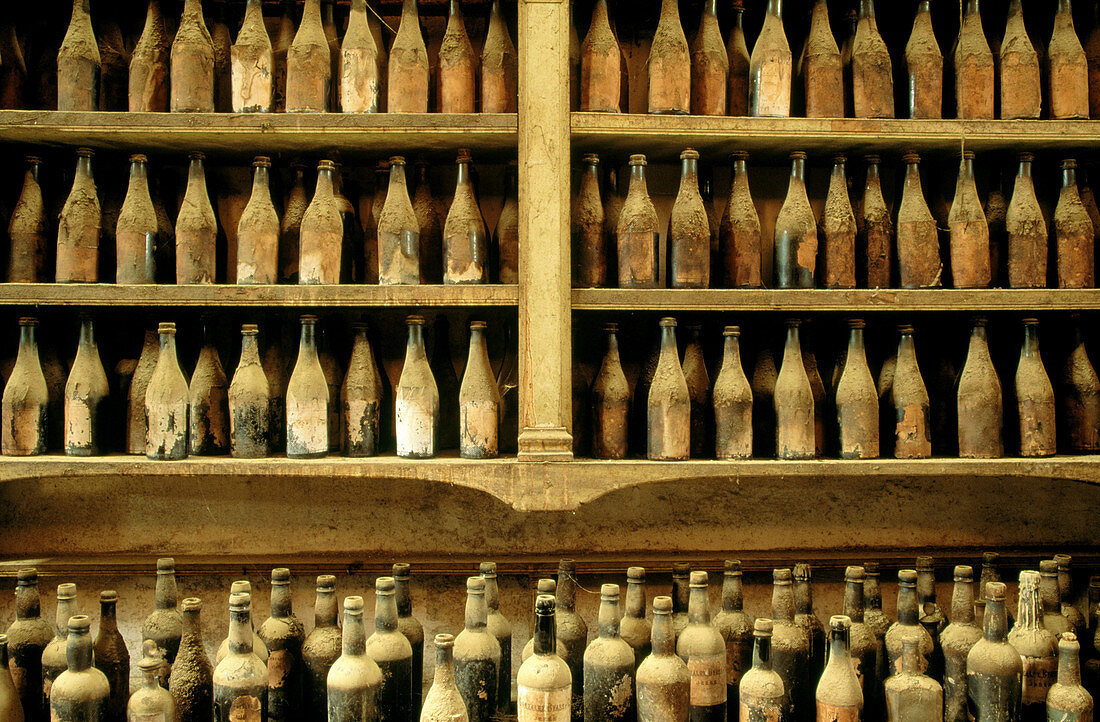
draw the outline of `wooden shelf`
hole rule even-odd
[[[915,460],[846,460],[828,459],[805,461],[753,460],[732,462],[697,460],[682,463],[639,460],[610,461],[580,460],[566,464],[517,462],[514,458],[472,460],[449,457],[426,460],[404,459],[390,456],[356,459],[334,456],[318,459],[195,457],[179,461],[153,461],[137,456],[75,457],[48,455],[36,457],[0,457],[0,482],[103,478],[114,480],[160,479],[193,487],[214,502],[238,484],[250,486],[255,494],[264,495],[264,484],[278,480],[307,480],[324,485],[377,484],[380,480],[422,482],[481,491],[500,500],[518,511],[571,511],[617,490],[665,482],[683,483],[720,480],[736,487],[760,491],[793,484],[841,493],[847,491],[882,489],[884,483],[904,478],[931,485],[952,484],[961,479],[1032,478],[1100,485],[1100,457],[1064,456],[1041,459],[1006,458],[993,460],[942,458]]]
[[[387,286],[351,284],[337,285],[160,285],[70,284],[41,283],[37,284],[0,283],[0,306],[35,306],[192,307],[331,308],[399,307],[515,307],[519,301],[516,285],[443,285]]]
[[[397,154],[423,154],[448,159],[459,147],[471,149],[474,153],[513,158],[518,144],[518,116],[514,114],[341,114],[234,114],[87,112],[0,110],[0,142],[67,147],[86,146],[100,149],[154,153],[184,153],[195,150],[211,154],[249,157],[257,153],[318,154],[338,151],[346,157],[368,156],[374,158]]]
[[[698,150],[708,161],[717,161],[733,150],[744,150],[785,158],[790,151],[803,150],[811,154],[843,152],[854,154],[874,152],[899,154],[909,150],[957,153],[962,146],[978,152],[1056,149],[1067,154],[1100,148],[1100,121],[953,120],[764,118],[586,113],[571,113],[573,153],[590,152],[625,156],[645,152],[652,160],[673,161],[686,146]]]
[[[894,289],[856,290],[824,289],[572,289],[573,310],[598,311],[755,311],[792,313],[815,312],[841,312],[846,313],[885,312],[945,311],[953,312],[1002,311],[1026,312],[1100,310],[1100,289],[940,289],[918,290]]]

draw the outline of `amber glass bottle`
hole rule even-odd
[[[698,151],[687,149],[681,153],[681,177],[679,190],[671,211],[668,239],[669,253],[668,274],[669,288],[707,288],[710,280],[710,231],[703,200],[699,192]]]
[[[805,168],[806,154],[800,150],[791,153],[792,166],[787,194],[775,223],[775,268],[777,288],[813,288],[817,260],[818,242],[816,221],[807,196],[805,181]]]
[[[648,72],[648,109],[650,113],[675,114],[687,114],[691,107],[691,66],[690,49],[680,21],[677,0],[662,0],[660,19],[654,35],[647,64]]]
[[[407,317],[408,335],[405,360],[395,393],[397,455],[409,458],[432,458],[436,453],[440,412],[440,398],[438,388],[426,355],[423,333],[424,318],[416,315]]]
[[[186,190],[176,222],[176,284],[210,284],[215,282],[216,260],[216,247],[218,231],[217,220],[208,194],[204,164],[205,156],[202,152],[191,152],[189,156],[188,180]]]
[[[879,435],[878,398],[875,383],[868,366],[863,341],[864,321],[853,318],[849,323],[850,333],[845,365],[836,390],[836,405],[841,458],[877,458],[879,454]]]
[[[481,91],[481,113],[501,113],[516,112],[518,81],[518,56],[502,14],[500,0],[494,0],[491,6],[489,24],[481,56],[480,83]]]
[[[690,446],[690,403],[688,386],[680,363],[675,334],[676,319],[667,317],[660,320],[661,334],[660,355],[647,400],[648,414],[647,454],[649,459],[682,460],[689,458]]]
[[[1077,186],[1076,172],[1077,164],[1074,159],[1065,159],[1062,164],[1063,184],[1054,214],[1054,231],[1056,243],[1058,288],[1093,288],[1095,279],[1093,251],[1094,245],[1094,231],[1091,220],[1081,201]]]
[[[954,288],[988,288],[991,279],[989,227],[976,190],[974,174],[974,155],[972,151],[964,151],[960,163],[955,193],[949,217],[951,266]]]
[[[65,386],[64,401],[64,443],[65,453],[70,456],[93,456],[106,452],[106,441],[110,432],[107,411],[109,396],[108,381],[95,340],[91,318],[82,318],[78,345],[74,361]]]
[[[938,119],[942,118],[943,92],[943,56],[934,34],[929,0],[921,0],[918,5],[911,33],[905,49],[908,81],[909,117],[915,119]]]
[[[915,153],[910,152],[902,156],[907,168],[897,218],[897,241],[900,282],[903,288],[937,287],[942,285],[942,265],[940,259],[939,236],[936,222],[925,199],[922,187],[919,168],[920,157]]]
[[[203,16],[201,0],[185,0],[184,9],[171,49],[171,82],[170,103],[172,112],[215,112],[214,94],[215,58],[213,41]]]
[[[618,245],[617,252],[618,282],[619,288],[655,288],[660,286],[658,255],[659,243],[658,218],[656,211],[648,192],[646,178],[646,156],[638,154],[630,157],[630,180],[628,193],[621,212],[617,235]]]
[[[1034,119],[1039,117],[1042,107],[1039,56],[1029,37],[1025,26],[1021,0],[1014,0],[1010,3],[1004,35],[999,51],[1000,93],[1000,118],[1005,119]]]
[[[776,455],[782,459],[810,459],[816,455],[815,411],[814,397],[803,361],[799,338],[800,321],[791,318],[787,323],[787,335],[782,364],[775,383],[774,406],[776,417]]]
[[[451,0],[448,19],[439,52],[438,65],[436,73],[438,83],[437,94],[439,111],[443,113],[470,113],[475,112],[477,59],[465,27],[464,18],[458,0]]]
[[[46,249],[47,245],[45,208],[39,177],[41,158],[29,154],[25,159],[27,165],[21,192],[8,226],[8,233],[11,243],[7,280],[11,282],[46,282]]]
[[[428,111],[429,60],[418,17],[416,0],[404,0],[400,25],[390,51],[387,84],[387,111],[393,113],[423,113]]]
[[[167,32],[159,0],[150,0],[143,30],[130,55],[128,83],[128,107],[130,112],[164,112],[169,110],[169,71],[171,40]]]
[[[823,284],[826,288],[854,288],[856,284],[856,219],[849,199],[848,186],[845,170],[846,158],[842,154],[835,157],[823,215],[821,221],[821,230],[823,238],[825,266]]]
[[[747,172],[748,152],[736,151],[730,155],[732,169],[729,199],[720,222],[719,233],[720,256],[722,260],[722,280],[727,287],[759,287],[761,283],[760,222],[758,213],[752,199]],[[712,273],[717,273],[718,269],[712,269]]]
[[[717,0],[708,0],[703,5],[699,26],[691,46],[690,60],[691,68],[690,101],[691,113],[695,115],[725,115],[727,111],[729,60],[720,29],[717,14]]]
[[[407,187],[405,169],[405,158],[395,155],[389,161],[389,181],[386,199],[378,219],[378,257],[379,261],[378,276],[381,285],[414,285],[420,283],[420,265],[419,254],[421,229]]]
[[[961,119],[994,119],[994,61],[983,29],[978,0],[967,0],[965,11],[953,55],[955,78],[955,94],[957,117]]]
[[[607,239],[604,226],[604,213],[599,184],[599,156],[589,152],[582,158],[583,166],[576,196],[573,200],[571,231],[573,270],[573,286],[578,287],[598,287],[606,285],[608,268],[607,249]]]
[[[98,281],[99,250],[102,218],[96,186],[92,173],[92,159],[95,153],[92,149],[82,148],[77,151],[77,164],[72,188],[61,211],[57,233],[56,260],[56,282],[78,282],[93,283]]]
[[[753,447],[753,395],[751,387],[742,367],[739,344],[740,330],[738,326],[727,326],[724,330],[724,348],[721,368],[715,380],[712,396],[716,439],[716,456],[720,459],[751,459]]]
[[[455,193],[444,225],[443,236],[443,279],[445,284],[474,284],[488,282],[488,232],[478,204],[471,177],[472,158],[468,150],[460,148],[456,162],[458,168]]]
[[[317,352],[316,330],[317,316],[305,315],[301,317],[301,334],[298,356],[287,387],[286,396],[287,454],[292,458],[311,458],[325,455],[329,449],[328,426],[328,386]]]
[[[749,76],[749,112],[751,116],[770,117],[788,117],[791,113],[792,57],[784,28],[781,12],[781,0],[768,0],[764,23],[754,45],[750,59]]]
[[[626,457],[628,445],[628,421],[630,397],[630,388],[620,361],[617,324],[609,323],[604,328],[607,335],[607,350],[592,386],[593,434],[593,457],[604,459],[621,459]]]
[[[853,109],[856,118],[894,118],[894,100],[892,70],[889,52],[878,30],[875,14],[874,0],[861,0],[857,27],[852,47]]]
[[[967,358],[959,377],[957,394],[958,408],[958,439],[960,456],[976,458],[996,458],[1003,455],[1002,432],[1003,410],[1001,385],[991,359],[987,340],[985,319],[977,318],[972,329]]]

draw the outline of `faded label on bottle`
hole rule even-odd
[[[64,438],[66,449],[89,449],[94,445],[92,436],[93,426],[92,411],[91,406],[84,400],[66,397],[64,407],[65,434]]]
[[[1023,669],[1022,690],[1021,698],[1024,705],[1045,703],[1049,690],[1056,680],[1057,674],[1057,659],[1053,657],[1047,658],[1040,658],[1021,655]]]
[[[418,399],[398,397],[396,404],[396,437],[397,455],[402,456],[429,457],[435,454],[435,428],[436,410]]]
[[[323,454],[329,450],[328,427],[328,405],[325,398],[313,397],[303,399],[287,394],[287,430],[288,450],[294,454]]]
[[[380,91],[379,72],[376,53],[368,53],[365,48],[354,48],[344,47],[341,51],[342,64],[340,89],[343,113],[360,112],[379,112]]]
[[[688,660],[688,667],[690,675],[690,705],[695,706],[710,706],[725,703],[727,694],[725,664],[725,654],[703,656],[691,656]]]
[[[618,234],[618,251],[620,285],[625,287],[654,285],[657,281],[657,254],[659,235],[654,231],[634,231],[620,230]]]
[[[468,401],[460,406],[460,427],[462,452],[464,456],[496,456],[498,451],[498,431],[499,409],[495,401]]]
[[[294,657],[286,650],[269,650],[269,654],[267,662],[268,676],[268,689],[280,689],[286,686],[290,680],[294,665]]]
[[[260,700],[255,697],[248,695],[244,695],[233,700],[229,712],[229,722],[261,722],[262,718],[262,708]]]
[[[779,700],[762,699],[749,695],[742,695],[739,705],[739,713],[738,718],[739,722],[780,722],[784,719],[782,706]]]
[[[843,707],[828,704],[818,701],[816,705],[818,722],[859,722],[860,718],[860,709],[857,707]]]
[[[520,685],[518,689],[517,700],[517,715],[519,722],[569,722],[571,713],[571,691],[569,686],[551,690],[533,689]]]

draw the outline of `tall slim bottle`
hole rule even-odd
[[[497,708],[501,713],[505,713],[511,709],[511,685],[512,625],[500,610],[500,596],[495,562],[481,562],[479,568],[480,576],[485,580],[485,598],[487,609],[487,630],[497,641],[501,651],[501,658],[498,672],[496,696]]]
[[[394,580],[394,597],[397,610],[397,629],[409,642],[412,648],[411,703],[414,714],[421,706],[423,674],[424,633],[422,624],[412,615],[411,578],[411,564],[402,562],[392,564],[392,573]]]
[[[290,458],[310,458],[323,456],[329,451],[328,424],[328,407],[330,402],[327,383],[317,352],[316,328],[317,316],[305,315],[301,317],[301,335],[297,360],[288,384],[286,394],[287,453]]]
[[[485,601],[485,580],[479,576],[467,578],[467,598],[465,612],[465,627],[455,639],[455,680],[465,705],[469,719],[485,722],[491,719],[498,709],[497,694],[501,653],[500,644],[487,628],[487,607]]]
[[[46,257],[46,216],[39,176],[41,160],[38,156],[29,155],[25,157],[26,167],[22,189],[8,226],[8,233],[10,240],[10,255],[7,278],[8,282],[41,282],[47,280]]]
[[[15,591],[15,609],[16,617],[6,631],[8,658],[4,660],[14,684],[14,691],[23,717],[16,710],[13,722],[23,719],[29,722],[43,722],[45,718],[42,702],[42,652],[54,636],[49,623],[41,617],[41,605],[37,583],[37,570],[33,568],[18,569]]]
[[[339,87],[340,110],[345,113],[375,113],[381,111],[383,66],[380,62],[385,54],[385,48],[379,48],[371,31],[366,0],[353,0],[347,26],[339,53],[341,62],[339,77],[331,79]]]
[[[76,584],[64,583],[57,587],[54,633],[52,639],[44,648],[41,661],[42,669],[42,686],[40,690],[40,708],[50,708],[52,686],[57,679],[67,668],[66,660],[67,640],[70,632],[69,623],[72,617],[79,615]],[[104,684],[104,704],[107,696],[106,684]],[[87,641],[89,652],[92,645],[90,637]],[[89,658],[87,667],[91,667],[91,659]]]
[[[791,583],[792,575],[790,569],[775,569],[773,574],[772,615],[773,619],[772,638],[772,654],[773,668],[783,682],[782,688],[785,693],[782,702],[786,715],[780,719],[808,719],[812,716],[807,705],[813,706],[813,682],[810,678],[809,671],[810,641],[806,631],[795,623],[794,597]],[[742,698],[751,688],[747,679],[742,681]]]
[[[167,32],[159,0],[150,0],[143,30],[130,55],[128,82],[128,108],[130,112],[167,112],[169,108],[169,71],[171,40]]]
[[[808,459],[816,456],[815,405],[813,393],[803,362],[799,339],[800,320],[790,318],[787,323],[787,335],[782,364],[775,384],[774,403],[776,418],[776,455],[782,459]]]
[[[1038,320],[1033,318],[1024,319],[1024,339],[1021,349],[1015,379],[1015,391],[1017,406],[1020,440],[1020,454],[1025,457],[1050,456],[1056,452],[1055,399],[1053,387],[1047,374],[1039,352]]]
[[[229,653],[214,669],[213,680],[214,722],[235,722],[239,719],[254,720],[268,720],[268,697],[267,690],[268,670],[253,650],[253,633],[251,623],[251,596],[245,593],[230,595]]]
[[[769,0],[763,25],[754,45],[750,59],[749,74],[749,115],[761,117],[790,117],[791,111],[792,56],[783,25],[781,10],[781,0]]]
[[[922,555],[916,558],[918,604],[920,608],[919,623],[927,630],[933,641],[933,648],[928,667],[925,671],[928,676],[938,681],[942,680],[944,665],[942,648],[940,642],[940,634],[947,623],[946,619],[936,600],[936,592],[934,572],[934,560],[932,556]]]
[[[1094,231],[1091,220],[1081,201],[1077,185],[1076,172],[1077,164],[1075,160],[1066,158],[1062,164],[1063,183],[1053,219],[1057,258],[1058,288],[1091,288],[1095,285],[1094,244]]]
[[[691,108],[691,66],[690,49],[680,21],[677,0],[662,0],[659,22],[654,34],[647,63],[648,75],[648,109],[649,113],[672,114],[687,114]]]
[[[235,41],[230,50],[230,87],[231,105],[234,112],[268,112],[272,111],[273,97],[272,89],[274,66],[274,56],[272,42],[264,24],[261,0],[250,0],[246,3],[244,19]]]
[[[70,456],[95,456],[105,452],[108,432],[107,404],[109,400],[109,386],[95,339],[92,319],[82,318],[78,345],[75,358],[66,383],[64,398],[64,431],[65,453]]]
[[[271,159],[265,156],[257,156],[253,162],[253,184],[250,197],[240,217],[237,239],[237,271],[236,276],[238,284],[275,284],[278,279],[279,239],[281,228],[278,215],[272,202],[270,190],[270,177]]]
[[[229,435],[231,455],[236,458],[264,458],[271,452],[269,432],[271,422],[270,403],[271,393],[269,383],[260,360],[257,339],[259,330],[256,324],[244,324],[241,329],[242,341],[240,360],[228,389]]]
[[[953,55],[955,78],[955,96],[957,117],[961,119],[994,119],[994,61],[983,29],[978,0],[968,0]]]
[[[419,254],[421,228],[411,201],[406,182],[405,159],[400,156],[393,156],[389,162],[389,182],[384,204],[379,215],[377,230],[378,248],[378,280],[381,285],[414,285],[420,283],[421,272]]]
[[[434,677],[432,685],[425,697],[424,706],[419,717],[422,722],[467,722],[469,718],[466,706],[456,682],[453,652],[455,637],[450,634],[437,634],[434,641],[436,652],[436,660]]]
[[[576,564],[572,559],[561,559],[559,563],[555,601],[556,613],[556,634],[561,646],[565,648],[566,653],[565,660],[572,676],[571,710],[575,722],[583,713],[583,656],[588,634],[587,626],[583,619],[575,610],[575,598],[577,585]]]
[[[473,186],[471,176],[472,158],[468,150],[460,148],[456,162],[458,168],[455,194],[443,228],[443,279],[445,284],[474,284],[488,282],[488,233]]]
[[[759,287],[761,283],[760,222],[758,213],[752,199],[747,173],[748,152],[736,151],[730,154],[732,170],[729,200],[720,222],[719,233],[719,243],[722,262],[722,280],[727,287]],[[718,269],[711,269],[716,274]]]
[[[1024,21],[1021,0],[1014,0],[1010,3],[1004,36],[999,50],[1000,96],[1000,119],[1034,119],[1039,117],[1042,107],[1039,56],[1027,33]]]
[[[38,319],[33,317],[21,317],[18,322],[20,329],[20,339],[15,365],[4,388],[0,413],[2,420],[0,435],[0,452],[6,456],[23,456],[43,454],[47,451],[47,411],[49,404],[49,393],[39,356],[36,334]],[[23,657],[21,652],[15,655],[15,660]]]
[[[1063,633],[1073,630],[1067,618],[1062,614],[1059,596],[1058,573],[1058,562],[1053,559],[1044,559],[1039,562],[1041,600],[1042,604],[1042,620],[1043,626],[1054,634],[1056,639]]]
[[[627,588],[623,616],[620,622],[620,634],[623,640],[630,645],[634,653],[634,668],[636,673],[643,661],[652,651],[651,637],[652,633],[652,625],[646,618],[646,584],[645,571],[643,567],[634,566],[627,569]]]
[[[346,456],[355,457],[374,456],[380,448],[379,428],[383,391],[382,380],[367,333],[367,326],[363,323],[355,323],[353,327],[353,345],[347,371],[341,389],[341,402],[343,418],[342,427],[344,431],[343,451]]]
[[[986,333],[986,323],[983,317],[974,320],[966,362],[959,376],[957,393],[958,413],[958,439],[960,456],[974,458],[996,458],[1003,455],[1002,429],[1003,419],[1003,409],[1001,385],[991,360]]]
[[[708,574],[703,571],[692,571],[690,581],[691,590],[688,611],[688,623],[677,640],[677,655],[687,663],[690,675],[689,700],[689,712],[693,720],[721,721],[726,719],[727,681],[725,640],[711,622],[708,604]]]
[[[897,237],[898,259],[901,287],[906,288],[935,287],[942,285],[942,266],[940,258],[939,237],[936,221],[924,197],[919,170],[920,156],[914,152],[909,152],[902,156],[907,168],[897,218]]]
[[[66,660],[68,668],[58,676],[49,693],[50,719],[62,722],[82,720],[108,720],[110,687],[106,676],[93,666],[93,645],[90,633],[91,620],[88,616],[79,614],[69,618],[67,624]]]
[[[607,241],[604,224],[605,219],[599,184],[599,155],[588,153],[583,156],[583,167],[576,196],[573,200],[571,223],[571,232],[573,271],[573,286],[578,287],[598,287],[606,285],[608,272]]]
[[[739,720],[786,720],[789,713],[788,697],[782,678],[772,667],[771,641],[774,627],[771,619],[761,618],[755,621],[753,630],[754,644],[752,655],[752,667],[744,674],[739,689]]]
[[[327,681],[330,670],[341,654],[342,637],[337,618],[338,609],[335,589],[336,579],[333,575],[319,575],[316,579],[316,595],[314,609],[314,627],[305,640],[302,647],[302,657],[305,668],[304,708],[308,719],[312,722],[326,722],[328,706],[327,695]]]
[[[598,0],[593,9],[589,29],[581,46],[580,93],[580,110],[591,112],[619,112],[621,95],[621,66],[622,56],[619,43],[609,23],[607,0]]]
[[[156,249],[158,238],[158,223],[148,184],[146,155],[136,154],[130,157],[130,172],[128,189],[118,217],[116,232],[116,284],[155,284],[156,270]]]
[[[301,217],[299,236],[299,268],[298,283],[303,284],[338,284],[341,280],[341,259],[343,255],[344,229],[339,205],[334,192],[334,178],[335,166],[331,160],[321,160],[318,165],[317,182],[314,195]]]
[[[792,166],[787,194],[775,222],[775,268],[777,288],[813,288],[814,280],[818,249],[817,224],[807,196],[805,181],[806,152],[796,151],[791,153]]]
[[[894,226],[891,220],[889,211],[882,194],[879,170],[880,158],[877,154],[863,157],[867,163],[866,181],[862,198],[861,218],[857,219],[858,237],[860,241],[860,255],[865,257],[865,271],[861,280],[865,282],[868,288],[890,287],[893,262],[892,255],[892,248],[894,244]]]
[[[149,459],[171,460],[185,458],[188,451],[187,438],[188,434],[189,392],[188,383],[179,366],[175,342],[176,329],[174,323],[161,323],[158,329],[160,344],[156,367],[150,380],[145,399],[145,411],[147,431],[145,445],[145,453]]]
[[[458,0],[451,0],[447,24],[439,51],[436,75],[438,83],[437,94],[439,113],[475,113],[477,59],[465,27],[464,18]]]
[[[1019,166],[1012,195],[1006,213],[1005,222],[1008,241],[1008,254],[1007,265],[1009,286],[1013,288],[1040,288],[1046,286],[1047,272],[1047,225],[1036,195],[1032,175],[1033,154],[1024,152],[1019,154]]]
[[[951,268],[954,288],[983,288],[989,286],[991,279],[989,227],[977,193],[974,177],[974,152],[964,150],[960,163],[954,199],[952,203],[949,217]]]
[[[489,24],[481,56],[480,82],[481,94],[481,113],[501,113],[516,112],[518,100],[518,56],[501,11],[500,0],[496,0],[491,4]]]
[[[99,250],[102,218],[96,186],[92,173],[92,162],[95,152],[87,147],[77,150],[77,164],[72,189],[62,209],[59,220],[56,250],[56,282],[78,282],[93,283],[98,281]]]
[[[877,458],[879,454],[879,438],[878,397],[874,380],[867,364],[863,340],[864,321],[857,319],[849,320],[849,342],[844,369],[836,389],[835,401],[838,421],[841,458]]]
[[[912,639],[918,642],[920,652],[923,658],[921,665],[922,672],[928,668],[934,649],[934,642],[931,635],[920,623],[920,613],[917,589],[917,571],[910,569],[903,569],[898,572],[897,622],[890,627],[885,636],[888,670],[890,676],[900,672],[903,641],[907,639]]]
[[[305,637],[303,625],[293,613],[290,586],[290,571],[286,568],[276,568],[271,571],[271,612],[269,618],[263,622],[257,633],[268,650],[267,675],[268,718],[273,722],[277,720],[288,722],[299,719],[299,715],[303,714],[302,699],[304,676],[302,649]]]
[[[850,566],[845,569],[845,589],[843,603],[844,614],[852,621],[849,630],[849,650],[862,692],[864,715],[868,716],[881,706],[882,693],[881,689],[882,681],[877,663],[880,653],[879,641],[870,627],[864,620],[864,585],[865,573],[863,567]]]
[[[402,722],[413,717],[411,690],[412,649],[407,639],[397,628],[397,611],[394,595],[394,581],[392,577],[379,577],[375,584],[376,601],[375,606],[375,632],[367,639],[366,648],[367,654],[375,661],[382,673],[382,684],[379,689],[378,697],[379,713],[377,718],[382,722]]]
[[[725,661],[727,696],[727,718],[733,711],[729,708],[736,705],[735,700],[739,699],[740,684],[752,665],[753,645],[753,619],[743,611],[743,594],[741,561],[726,559],[724,563],[722,594],[722,609],[714,616],[713,624],[724,640],[726,657]]]
[[[1059,0],[1054,18],[1053,31],[1046,55],[1050,101],[1050,118],[1055,119],[1084,119],[1089,117],[1089,89],[1088,66],[1086,54],[1074,27],[1072,6],[1070,0]]]
[[[412,206],[419,228],[419,266],[421,283],[439,283],[442,279],[442,238],[444,218],[439,202],[432,192],[430,165],[422,159],[415,163],[417,184],[412,200]],[[512,249],[512,270],[518,274],[518,244]],[[498,224],[498,232],[503,232],[501,225],[508,222],[503,208],[502,217]],[[515,223],[518,224],[518,196],[515,209]],[[500,278],[504,278],[504,261],[501,260]],[[516,274],[508,281],[500,280],[500,282],[516,283]]]
[[[204,322],[202,347],[192,375],[188,393],[189,401],[189,428],[188,433],[189,453],[193,455],[218,455],[224,453],[229,447],[228,381],[213,341],[212,318]]]
[[[863,708],[863,694],[849,650],[849,631],[851,624],[850,619],[843,615],[835,615],[830,618],[831,637],[828,663],[817,685],[816,692],[816,706],[818,719],[860,719]]]
[[[908,81],[909,116],[913,119],[938,119],[942,118],[943,96],[943,55],[934,34],[930,8],[930,0],[921,0],[918,5],[911,33],[905,49]]]
[[[1058,571],[1058,594],[1061,612],[1068,622],[1070,630],[1080,637],[1086,636],[1086,620],[1076,605],[1073,580],[1071,572],[1072,556],[1067,554],[1056,554],[1054,558]]]
[[[93,30],[89,0],[73,0],[71,18],[57,56],[57,109],[63,111],[99,111],[99,100],[101,65],[101,55]]]
[[[214,96],[215,58],[213,41],[203,16],[201,0],[185,0],[183,12],[171,49],[171,76],[170,108],[172,112],[215,112]]]
[[[686,663],[675,653],[675,639],[671,617],[672,599],[667,596],[657,596],[653,603],[652,651],[637,668],[637,712],[640,719],[688,720],[690,715],[689,701],[690,697],[691,674]]]
[[[712,394],[716,439],[716,456],[720,459],[740,459],[751,458],[753,441],[753,395],[751,387],[742,367],[739,343],[740,329],[736,326],[727,326],[724,330],[724,348],[721,368],[715,380]]]
[[[800,74],[804,77],[805,113],[808,118],[835,118],[844,117],[844,79],[840,52],[830,26],[827,3],[823,0],[814,0],[809,31],[800,61]]]
[[[344,619],[342,634],[342,653],[329,669],[327,677],[327,719],[333,722],[363,722],[376,718],[378,714],[378,694],[383,682],[381,670],[371,657],[365,652],[366,637],[363,619],[363,598],[359,596],[348,596],[343,599]]]
[[[975,623],[974,610],[973,569],[969,566],[961,565],[955,567],[950,622],[939,635],[944,658],[943,693],[944,707],[943,722],[968,722],[966,673],[969,650],[982,638],[981,628]]]
[[[1026,719],[1042,718],[1045,713],[1048,692],[1055,680],[1057,668],[1057,636],[1044,627],[1039,572],[1025,570],[1020,573],[1016,622],[1007,636],[1008,644],[1018,653],[1022,668],[1021,706]]]
[[[518,284],[519,272],[519,211],[518,188],[518,161],[510,161],[505,174],[506,191],[503,206],[493,235],[497,253],[497,283]],[[614,231],[608,236],[613,238],[613,245],[609,252],[614,253],[617,248],[617,240],[618,218],[616,217]],[[437,247],[441,249],[442,221],[437,217],[438,236]],[[440,264],[437,260],[435,277],[441,277]],[[608,216],[605,208],[605,226],[607,222]],[[435,255],[438,260],[439,251]]]
[[[856,284],[856,238],[857,228],[856,219],[849,198],[848,185],[845,171],[846,157],[842,155],[835,156],[824,211],[821,220],[821,230],[824,246],[824,274],[823,285],[827,288],[854,288]]]
[[[405,360],[395,394],[397,455],[408,458],[430,458],[435,455],[440,415],[440,400],[438,388],[426,356],[423,334],[424,318],[416,315],[407,317],[408,335]]]
[[[420,26],[416,0],[404,0],[400,25],[390,50],[387,84],[387,111],[391,113],[425,113],[428,109],[429,59]]]
[[[330,44],[322,26],[320,0],[307,0],[304,6],[302,20],[292,42],[287,51],[286,112],[327,112],[330,108],[330,100],[332,96],[333,71]]]
[[[216,217],[208,195],[204,165],[205,155],[197,151],[189,154],[189,166],[187,187],[176,222],[176,284],[209,284],[215,281],[218,226]]]
[[[727,114],[731,116],[748,116],[749,77],[750,71],[750,56],[743,26],[743,16],[744,8],[742,0],[733,0],[731,7],[733,16],[726,46],[726,54],[729,65],[727,94],[728,104]]]
[[[727,107],[728,76],[730,63],[719,26],[717,14],[717,0],[708,0],[703,5],[701,17],[697,32],[691,44],[691,71],[690,104],[691,113],[695,115],[726,115]]]
[[[889,52],[878,30],[875,14],[874,0],[861,0],[858,22],[852,48],[853,107],[855,118],[893,118],[895,114],[892,69]]]
[[[517,709],[519,722],[566,722],[570,720],[571,678],[570,669],[562,658],[556,653],[555,600],[551,595],[541,594],[536,598],[533,653],[520,667],[517,677],[518,696]]]
[[[596,458],[625,459],[628,446],[628,425],[630,389],[620,361],[617,333],[619,326],[613,322],[603,326],[607,336],[607,350],[591,389],[593,421],[593,454]]]
[[[894,452],[896,458],[929,458],[932,452],[931,439],[932,427],[929,396],[917,362],[913,337],[914,331],[912,325],[901,325],[899,329],[900,337],[897,355],[897,364],[890,393],[894,414]]]
[[[617,235],[617,252],[618,284],[619,288],[655,288],[661,285],[658,257],[659,242],[658,219],[656,211],[648,192],[646,180],[646,159],[644,155],[637,154],[630,157],[630,181],[627,195],[620,217]]]
[[[690,404],[688,386],[680,363],[675,334],[676,319],[668,317],[660,319],[661,334],[660,355],[647,400],[648,418],[647,443],[647,455],[649,459],[682,460],[689,458],[690,448]]]
[[[818,617],[814,608],[812,582],[811,584],[812,569],[808,563],[795,563],[793,570],[793,588],[795,604],[795,623],[807,633],[810,645],[808,676],[811,682],[820,677],[826,665],[828,649],[828,633],[825,626]]]
[[[502,411],[499,389],[490,365],[485,336],[486,323],[482,321],[471,321],[469,353],[459,392],[460,454],[463,458],[493,458],[499,454],[499,421]]]
[[[681,177],[679,190],[671,211],[668,239],[669,252],[668,279],[670,288],[707,288],[710,282],[710,232],[703,200],[699,192],[698,152],[690,148],[681,152]]]

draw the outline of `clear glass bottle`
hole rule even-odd
[[[142,686],[127,700],[123,700],[125,719],[129,722],[143,722],[149,720],[157,722],[173,722],[176,718],[175,703],[170,693],[158,684],[157,675],[162,662],[155,644],[147,639],[142,646],[142,656],[137,665],[142,675]]]

